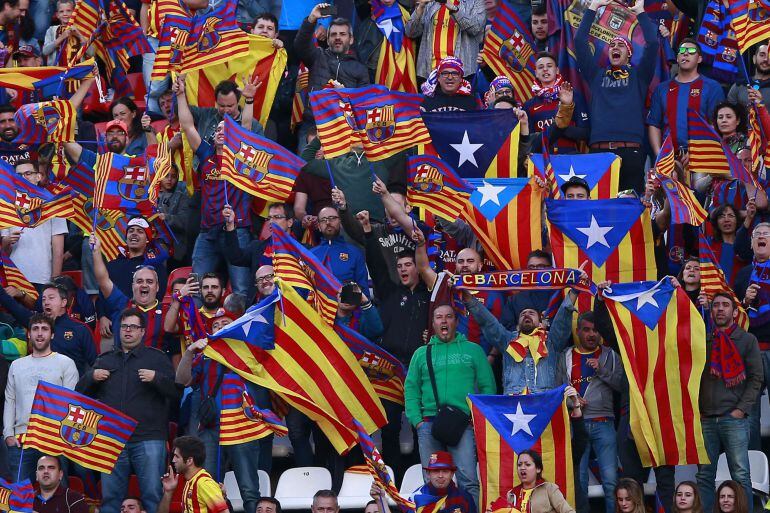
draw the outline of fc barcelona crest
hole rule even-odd
[[[219,18],[215,17],[209,17],[206,21],[197,45],[198,52],[202,53],[206,53],[218,46],[221,40],[221,36],[217,32],[217,24],[223,21]]]
[[[626,22],[628,16],[626,11],[622,9],[613,9],[608,20],[608,26],[612,29],[619,32]]]
[[[366,132],[368,139],[372,142],[383,142],[394,136],[396,125],[395,126],[394,105],[385,105],[385,106],[368,109],[366,117]]]
[[[121,197],[127,200],[136,202],[143,200],[147,192],[147,184],[149,176],[147,167],[141,166],[130,166],[123,169],[124,173],[123,177],[118,181],[118,191]]]
[[[339,99],[339,105],[343,113],[344,118],[347,123],[352,130],[357,130],[356,125],[355,118],[352,106],[348,100],[344,99]]]
[[[33,112],[33,117],[36,123],[44,127],[48,135],[53,134],[61,119],[57,109],[50,105],[43,105],[41,108],[37,109]]]
[[[502,44],[499,52],[500,56],[514,72],[521,72],[524,68],[527,60],[532,52],[531,48],[525,40],[523,35],[515,30],[511,37]]]
[[[417,172],[414,181],[413,187],[421,192],[428,193],[440,192],[443,187],[443,179],[441,174],[437,168],[428,164],[422,164],[417,168]]]
[[[248,176],[255,182],[261,181],[265,176],[268,171],[269,164],[273,155],[263,150],[258,150],[242,141],[239,149],[235,156],[235,168],[237,172],[243,175]]]
[[[247,419],[255,422],[262,421],[263,417],[261,413],[257,411],[254,407],[250,397],[246,391],[242,391],[242,406],[243,412]]]
[[[724,48],[724,49],[722,53],[722,57],[725,62],[731,63],[735,62],[737,54],[737,52],[735,48]]]
[[[60,434],[63,440],[73,446],[78,446],[82,447],[91,444],[97,435],[99,422],[102,416],[94,411],[86,409],[78,405],[69,404],[69,411],[65,418],[61,421]]]
[[[43,202],[42,198],[32,197],[25,193],[17,190],[16,195],[15,204],[17,213],[22,222],[30,226],[35,225],[40,219],[42,214],[40,208],[42,206]]]

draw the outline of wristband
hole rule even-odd
[[[253,98],[250,100],[245,100],[245,104],[250,105],[248,104],[252,104],[254,103],[254,99]]]

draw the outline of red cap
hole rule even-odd
[[[423,468],[426,470],[433,470],[448,469],[454,471],[457,469],[453,462],[453,459],[450,453],[445,451],[438,451],[431,454],[429,460],[428,464]]]
[[[211,333],[213,329],[213,324],[218,320],[224,318],[228,318],[232,320],[237,320],[238,316],[231,312],[223,308],[219,308],[212,316],[205,318],[206,328],[207,332]]]
[[[121,129],[127,134],[128,134],[128,129],[126,125],[123,121],[117,120],[112,120],[107,123],[105,130],[105,132],[109,131],[112,128],[117,127]]]

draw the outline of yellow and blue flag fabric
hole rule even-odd
[[[0,285],[4,288],[10,286],[14,287],[19,290],[24,292],[35,300],[39,297],[37,290],[12,261],[10,257],[4,254],[0,254]]]
[[[14,115],[14,119],[18,128],[19,132],[14,141],[20,143],[29,144],[51,142],[70,142],[75,140],[76,112],[69,100],[55,100],[46,102],[23,105]]]
[[[314,115],[325,158],[332,158],[344,155],[350,152],[354,146],[361,145],[369,161],[377,161],[385,159],[407,149],[430,141],[430,136],[421,116],[420,107],[422,99],[420,95],[389,90],[381,84],[352,89],[326,89],[309,93],[310,105]]]
[[[284,436],[289,432],[286,426],[272,411],[258,408],[248,391],[242,377],[228,371],[222,380],[221,389],[221,404],[219,429],[220,433],[219,445],[237,445],[266,437],[273,434],[279,437]]]
[[[552,198],[561,199],[561,186],[573,177],[582,178],[588,183],[590,199],[611,199],[617,197],[619,187],[618,183],[621,159],[612,153],[597,153],[593,154],[576,154],[548,155],[553,171],[553,177],[555,185]],[[539,174],[547,178],[548,176],[545,154],[532,154],[528,160],[528,175]]]
[[[70,196],[70,190],[64,189],[57,193],[53,193],[44,188],[33,184],[22,177],[4,161],[0,161],[0,227],[35,227],[54,217],[65,218],[71,217],[73,213],[73,208]]]
[[[407,174],[408,184],[407,195],[409,204],[415,207],[422,207],[446,219],[457,219],[465,209],[473,189],[466,181],[461,178],[444,162],[440,158],[430,155],[418,155],[407,158]]]
[[[336,450],[342,454],[358,442],[354,420],[358,420],[369,434],[387,422],[381,402],[354,355],[347,346],[292,287],[278,280],[274,293],[247,310],[243,316],[209,337],[209,344],[204,351],[205,355],[230,368],[244,378],[273,391],[304,414],[315,420]]]
[[[695,306],[681,287],[674,287],[667,277],[658,282],[650,281],[613,284],[612,289],[604,292],[605,301],[615,330],[625,371],[629,383],[631,430],[642,464],[646,466],[703,464],[709,461],[704,443],[700,420],[699,399],[701,375],[705,367],[707,354],[703,341],[707,338],[704,321]]]
[[[759,188],[755,175],[746,170],[742,163],[732,151],[722,140],[712,126],[708,124],[698,112],[688,108],[689,156],[689,171],[696,172],[726,175],[746,183],[750,183]]]
[[[290,196],[296,179],[305,162],[278,144],[243,128],[228,115],[225,115],[224,140],[221,171],[224,178],[243,191],[271,202],[285,202]]]
[[[37,449],[46,454],[57,456],[62,455],[84,467],[106,473],[111,473],[121,452],[131,436],[137,424],[135,420],[116,410],[96,400],[63,387],[42,381],[38,385],[33,403],[27,431],[24,437],[23,446]]]
[[[520,482],[516,468],[518,454],[530,448],[541,454],[544,468],[543,479],[556,484],[570,504],[574,504],[575,485],[569,417],[564,399],[565,385],[545,392],[536,394],[499,396],[493,395],[468,395],[468,401],[471,412],[479,465],[480,487],[479,510],[487,510],[497,498],[504,496]]]
[[[518,158],[518,148],[520,128],[516,117],[511,115],[509,111],[492,109],[482,111],[423,113],[423,119],[433,142],[423,149],[422,153],[438,156],[463,178],[517,178]]]
[[[29,479],[26,479],[17,483],[12,483],[0,478],[0,511],[5,511],[9,513],[33,513],[35,491]]]

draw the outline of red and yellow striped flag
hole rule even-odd
[[[529,448],[541,454],[543,461],[543,480],[557,484],[569,504],[575,504],[575,481],[572,460],[572,453],[569,417],[563,397],[564,386],[538,394],[511,396],[492,396],[470,395],[468,401],[471,411],[479,465],[480,489],[479,510],[485,511],[491,508],[492,503],[520,483],[517,470],[517,453]],[[512,420],[514,416],[528,421],[523,422],[527,429],[522,429],[522,423]]]
[[[222,395],[220,417],[220,445],[236,445],[263,438],[273,434],[280,437],[287,434],[288,430],[283,422],[270,410],[262,410],[256,407],[252,398],[248,392],[242,378],[233,373],[227,373],[222,381],[221,388]]]
[[[276,392],[290,404],[316,421],[335,449],[342,454],[358,442],[354,420],[358,420],[369,434],[387,422],[381,402],[352,352],[338,336],[291,286],[277,280],[275,293],[248,310],[245,315],[212,336],[204,354],[230,368],[243,377]]]
[[[702,464],[709,461],[703,439],[698,402],[701,378],[706,362],[705,340],[706,336],[704,320],[682,287],[676,287],[666,278],[658,282],[650,281],[614,284],[611,291],[605,291],[605,300],[617,337],[624,368],[629,382],[631,430],[643,466]]]
[[[748,314],[728,283],[722,270],[719,265],[710,243],[705,234],[700,230],[698,245],[699,250],[701,291],[705,293],[710,301],[717,292],[728,292],[737,306],[737,313],[736,322],[743,330],[748,330],[749,326],[749,321]]]
[[[12,261],[10,257],[4,254],[0,253],[0,263],[3,267],[0,271],[0,285],[4,288],[10,286],[14,287],[20,291],[24,292],[36,301],[38,297],[37,290]]]
[[[756,3],[749,0],[729,0],[728,5],[732,18],[731,22],[741,53],[745,53],[749,51],[752,46],[766,42],[768,38],[768,26],[770,23],[770,15],[767,9],[763,8],[758,5],[749,5]]]
[[[290,129],[293,131],[299,123],[301,123],[305,108],[306,95],[309,83],[309,71],[307,67],[304,63],[300,63],[295,86],[295,91],[292,102],[291,121]]]
[[[389,33],[385,32],[380,49],[375,76],[375,83],[382,84],[391,90],[412,93],[418,93],[415,66],[414,44],[412,40],[404,35],[404,25],[411,19],[408,11],[398,3],[390,7],[382,6],[381,2],[372,2],[372,16],[375,22],[379,27],[378,18],[392,26]],[[379,9],[375,9],[375,5],[380,5]],[[395,8],[400,15],[396,15]],[[388,18],[392,14],[396,17]]]

